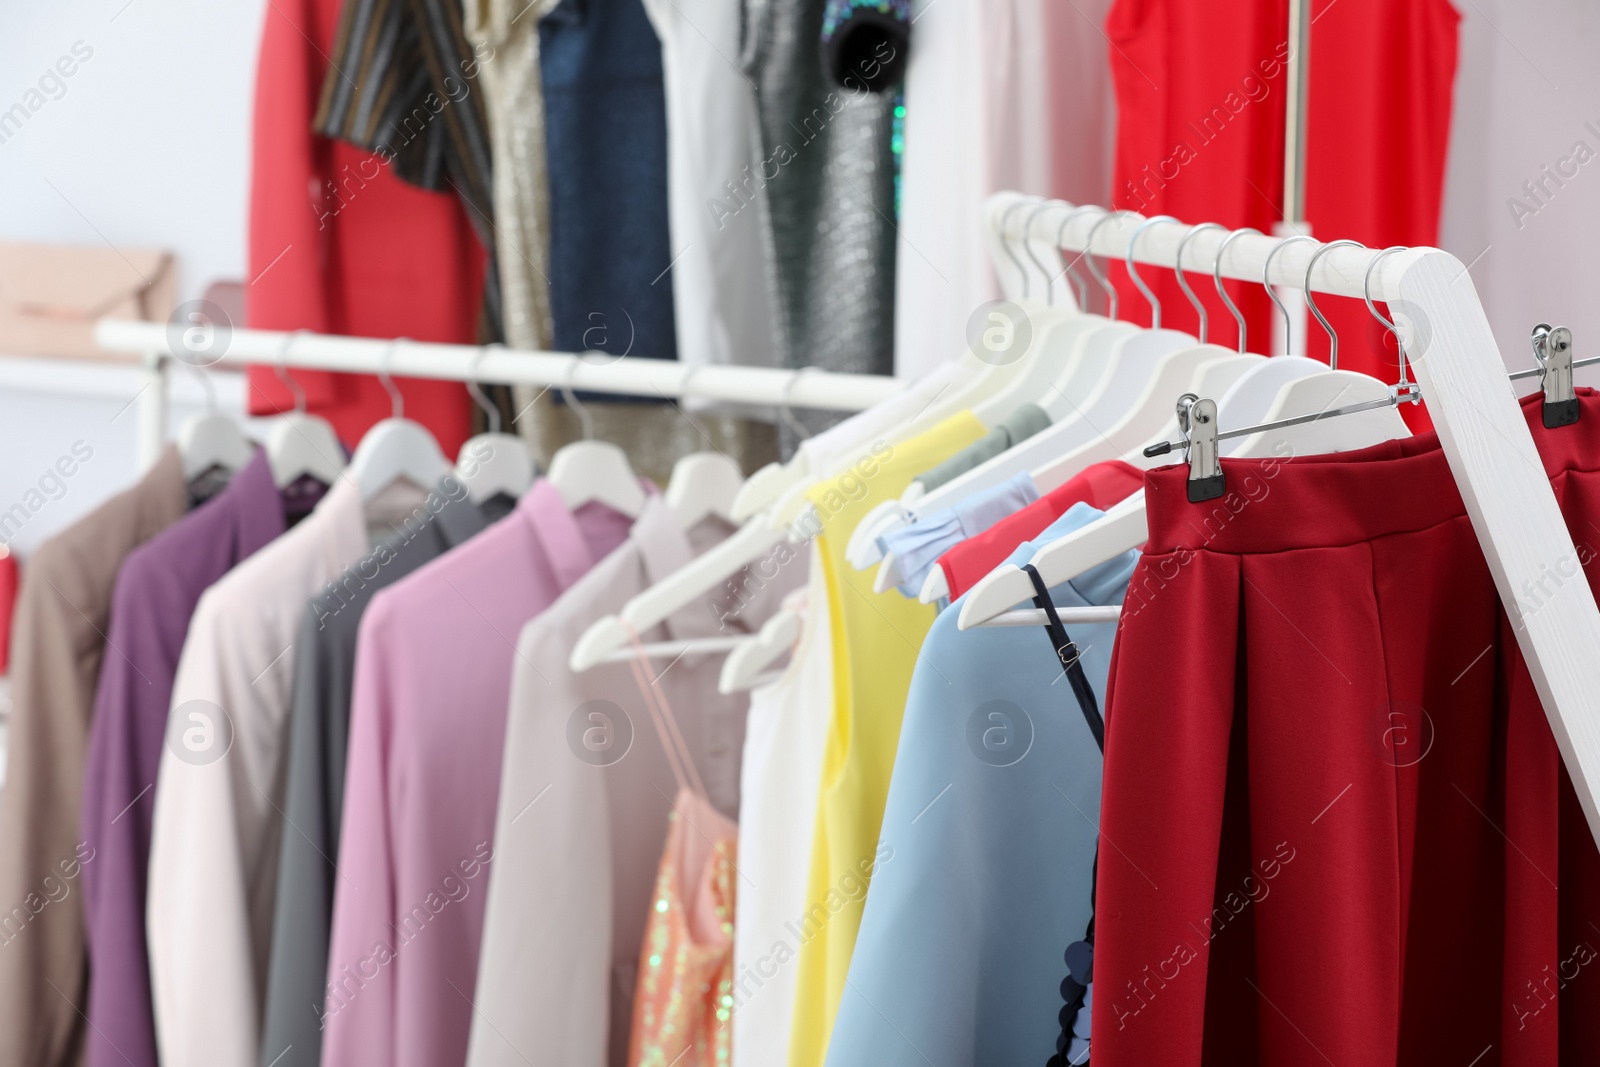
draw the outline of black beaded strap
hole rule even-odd
[[[1104,749],[1104,722],[1095,696],[1080,662],[1081,655],[1062,625],[1046,585],[1033,564],[1026,564],[1023,568],[1035,587],[1034,604],[1045,612],[1047,619],[1046,629],[1087,724],[1102,753]]]
[[[1102,754],[1104,749],[1104,721],[1098,706],[1098,702],[1081,665],[1081,654],[1063,626],[1044,581],[1031,563],[1023,566],[1035,589],[1034,605],[1043,610],[1047,618],[1046,629],[1086,722]],[[1094,940],[1094,919],[1091,914],[1084,940],[1069,945],[1063,956],[1068,972],[1060,987],[1063,1005],[1058,1015],[1061,1031],[1056,1044],[1056,1052],[1047,1062],[1046,1067],[1087,1067],[1087,1062],[1072,1065],[1068,1058],[1076,1016],[1082,1010],[1086,992],[1091,981]],[[1091,885],[1091,908],[1093,904],[1093,879]]]

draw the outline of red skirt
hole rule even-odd
[[[1154,471],[1146,479],[1151,541],[1133,577],[1111,665],[1097,894],[1092,1034],[1094,1067],[1171,1067],[1334,1064],[1338,1067],[1536,1067],[1600,1063],[1600,858],[1435,434],[1334,457],[1224,462],[1229,495],[1201,505],[1187,502],[1183,465]],[[1596,580],[1600,542],[1600,396],[1583,389],[1580,423],[1545,431],[1536,395],[1523,408],[1577,549],[1577,559],[1552,560],[1546,582],[1523,591],[1524,611],[1536,610],[1567,581]]]

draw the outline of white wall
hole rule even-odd
[[[1463,19],[1441,245],[1467,263],[1508,366],[1521,370],[1534,365],[1527,334],[1540,321],[1573,328],[1576,358],[1600,355],[1600,92],[1600,65],[1593,59],[1600,40],[1600,5],[1588,0],[1456,0]],[[1558,187],[1550,181],[1541,201],[1530,198],[1521,185],[1542,178],[1541,166],[1556,167],[1581,139],[1596,156]],[[1578,371],[1579,384],[1600,384],[1600,367]],[[1508,203],[1514,197],[1538,212],[1517,219]],[[1395,122],[1404,122],[1404,107],[1395,109]]]
[[[43,104],[13,133],[0,128],[0,239],[167,248],[177,253],[182,298],[197,297],[211,280],[240,277],[244,273],[250,125],[256,55],[265,3],[259,0],[75,0],[71,3],[6,3],[0,13],[0,117],[15,104]],[[46,84],[59,99],[39,91],[39,79],[77,44],[91,53],[61,85]]]
[[[181,298],[198,297],[213,280],[242,278],[245,268],[250,126],[256,58],[264,0],[77,0],[69,4],[5,3],[0,16],[0,239],[169,249],[177,254]],[[93,448],[94,458],[77,469],[59,500],[50,500],[18,533],[12,545],[22,555],[135,477],[135,409],[118,412],[139,387],[134,370],[0,358],[0,509],[10,508],[78,440]],[[203,393],[191,374],[172,376],[173,424],[203,403]],[[244,386],[240,375],[217,374],[215,383],[222,408],[241,412]],[[73,73],[57,82],[47,75],[64,56]],[[16,127],[17,103],[31,111]]]
[[[138,400],[143,394],[143,380],[136,366],[68,364],[69,380],[64,380],[63,365],[56,361],[0,357],[0,449],[0,517],[20,503],[33,512],[19,527],[8,519],[0,536],[23,559],[44,540],[138,478],[137,450]],[[178,370],[169,376],[169,439],[188,416],[203,410],[210,400],[195,373]],[[243,413],[244,377],[240,372],[208,371],[215,402],[220,410]],[[248,435],[264,440],[266,420],[243,420]],[[55,466],[66,456],[66,467]]]

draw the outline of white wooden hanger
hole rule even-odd
[[[940,422],[959,411],[973,409],[984,398],[1009,380],[1015,369],[1013,365],[998,365],[965,349],[953,363],[943,364],[910,389],[929,394],[927,400],[917,406],[916,413],[893,434],[896,440],[905,440]],[[805,487],[838,474],[842,468],[825,470],[813,469],[811,451],[802,447],[787,465],[770,464],[752,475],[734,503],[734,517],[741,522],[761,511],[775,507],[784,514],[786,522],[795,522],[804,505]],[[1017,268],[1019,279],[1019,303],[1026,305],[1030,286],[1027,270],[1011,250],[1005,227],[1011,213],[1038,200],[1019,196],[1008,203],[991,203],[986,209],[995,224],[986,231],[993,251],[1003,252]]]
[[[770,667],[791,650],[800,636],[805,617],[802,611],[787,608],[777,612],[763,624],[757,634],[745,640],[729,653],[719,677],[718,691],[725,695],[747,690],[760,683]]]
[[[1269,424],[1257,433],[1247,434],[1233,455],[1241,458],[1304,455],[1355,450],[1409,435],[1409,430],[1394,407],[1396,392],[1371,376],[1331,370],[1286,382],[1269,413]],[[1038,549],[1030,563],[1050,588],[1142,545],[1148,538],[1147,515],[1142,491],[1098,520]],[[957,625],[963,630],[993,622],[1033,595],[1033,583],[1022,569],[1008,563],[980,580],[964,600]],[[1330,337],[1330,362],[1336,365],[1338,337],[1311,297],[1310,278],[1318,258],[1333,248],[1359,242],[1345,241],[1322,246],[1311,258],[1306,269],[1305,292],[1306,303]],[[1270,425],[1272,421],[1308,417],[1312,420],[1294,426]],[[1070,609],[1061,614],[1062,621],[1089,621],[1073,617]],[[1334,408],[1366,408],[1345,415]]]
[[[644,633],[724,583],[729,576],[760,557],[783,538],[762,514],[749,521],[740,530],[630,600],[618,614],[605,616],[592,624],[576,642],[568,664],[578,673],[603,662],[613,662],[630,654],[631,633]],[[719,453],[695,453],[676,462],[664,499],[677,522],[685,529],[714,514],[731,521],[732,501],[742,483],[741,473],[731,459]],[[731,636],[649,643],[643,647],[649,656],[672,656],[686,651],[709,652],[734,650],[750,638]]]
[[[1199,335],[1203,346],[1219,354],[1201,363],[1195,370],[1192,388],[1200,396],[1223,396],[1245,375],[1280,361],[1247,353],[1246,321],[1227,295],[1218,271],[1222,252],[1235,234],[1225,239],[1219,248],[1218,261],[1212,273],[1219,295],[1236,319],[1238,331],[1238,353],[1208,343],[1208,315],[1203,303],[1196,298],[1183,276],[1182,265],[1183,248],[1195,234],[1211,228],[1222,228],[1220,224],[1210,223],[1197,226],[1180,242],[1175,270],[1179,284],[1195,308],[1199,323]],[[919,602],[932,605],[949,597],[950,591],[947,578],[942,568],[934,567],[929,572],[919,593]],[[1159,439],[1169,439],[1179,434],[1175,417],[1170,419]],[[887,557],[878,577],[881,584],[890,561]],[[1266,411],[1264,406],[1251,420],[1259,421]],[[1306,360],[1315,369],[1321,369],[1321,364]]]
[[[719,452],[700,452],[683,457],[674,466],[665,495],[665,502],[682,528],[687,529],[712,515],[731,521],[731,503],[743,481],[742,473],[730,458]],[[731,692],[754,685],[764,668],[780,656],[798,632],[798,621],[785,618],[795,613],[778,612],[757,635],[689,641],[645,643],[644,654],[656,657],[675,655],[685,651],[729,651],[729,659],[724,665],[722,677],[730,687],[721,691]],[[596,642],[606,635],[627,632],[618,619],[597,631]],[[600,657],[609,662],[628,650],[618,647]],[[784,635],[789,621],[795,621],[794,630],[786,639]]]
[[[744,482],[743,474],[732,459],[720,452],[706,451],[683,456],[674,465],[665,494],[665,501],[681,528],[686,530],[707,517],[715,516],[731,522],[733,501]]]
[[[294,399],[294,409],[274,421],[268,431],[265,446],[275,485],[281,490],[307,474],[325,485],[331,485],[345,470],[345,452],[328,420],[308,413],[304,388],[290,375],[287,365],[287,354],[294,341],[303,331],[295,331],[284,340],[275,369],[280,382],[290,391]]]
[[[465,382],[474,401],[486,415],[488,431],[465,440],[458,454],[455,475],[466,487],[468,499],[479,505],[500,493],[518,500],[531,486],[535,477],[535,468],[527,444],[517,435],[502,432],[500,410],[485,396],[474,374]],[[476,372],[477,363],[492,349],[505,346],[495,345],[479,349],[471,371]]]
[[[345,473],[354,480],[363,502],[370,502],[385,489],[403,479],[423,489],[431,488],[452,470],[433,437],[422,425],[403,417],[403,397],[386,370],[387,357],[407,339],[400,338],[385,350],[384,368],[377,375],[392,399],[392,415],[371,427],[358,444]]]
[[[1273,362],[1265,357],[1249,353],[1245,319],[1227,294],[1220,275],[1221,258],[1229,241],[1244,233],[1260,234],[1249,227],[1232,233],[1221,242],[1212,270],[1214,284],[1219,297],[1235,318],[1237,331],[1237,352],[1209,343],[1209,316],[1204,304],[1194,294],[1185,277],[1183,267],[1183,251],[1189,240],[1198,234],[1212,229],[1227,230],[1218,223],[1203,223],[1196,226],[1180,241],[1176,257],[1175,278],[1197,313],[1199,339],[1214,356],[1196,369],[1192,391],[1201,396],[1224,397],[1240,381],[1258,373]],[[1170,415],[1163,429],[1152,440],[1169,440],[1181,435],[1176,418]],[[1315,370],[1322,368],[1313,361],[1307,361]]]
[[[597,620],[575,644],[569,665],[580,672],[619,653],[629,641],[628,628],[641,632],[656,625],[720,585],[736,572],[763,556],[787,536],[792,543],[804,542],[821,527],[807,500],[807,491],[818,478],[809,476],[780,479],[773,475],[763,480],[769,488],[782,487],[775,501],[762,513],[747,521],[740,531],[631,600],[618,615]],[[965,366],[975,367],[977,384],[961,392],[951,389],[943,405],[930,404],[922,416],[898,431],[894,438],[903,440],[905,436],[970,405],[973,395],[995,385],[995,368],[968,353]],[[1003,216],[1030,202],[1019,200],[1004,208]],[[1026,274],[1014,254],[1012,260]],[[998,237],[1003,249],[1005,238]]]
[[[1198,386],[1201,369],[1216,362],[1219,355],[1231,365],[1238,357],[1229,350],[1202,342],[1166,354],[1155,366],[1152,374],[1138,387],[1137,399],[1119,420],[1090,441],[1030,472],[1037,491],[1042,494],[1056,489],[1092,463],[1134,455],[1159,434],[1171,420],[1169,397]],[[1159,331],[1163,311],[1152,290],[1144,283],[1135,266],[1134,251],[1140,234],[1148,227],[1164,222],[1178,222],[1173,216],[1156,216],[1142,222],[1130,237],[1127,264],[1130,276],[1151,305],[1153,331]],[[874,581],[874,591],[882,593],[899,584],[892,552],[883,557]],[[1179,245],[1177,275],[1182,279],[1182,249],[1195,234],[1192,230]],[[1188,292],[1200,312],[1203,338],[1205,321],[1203,306]]]
[[[968,335],[969,348],[980,358],[996,365],[998,385],[986,397],[970,405],[971,413],[987,427],[994,428],[1024,403],[1036,403],[1059,373],[1059,366],[1050,359],[1044,342],[1051,332],[1085,317],[1071,281],[1077,277],[1065,261],[1055,275],[1035,254],[1033,242],[1024,238],[1023,251],[1045,282],[1044,303],[1029,299],[1028,273],[1005,239],[1002,221],[999,245],[1017,266],[1023,282],[1021,298],[1012,306],[1017,310],[990,308],[987,325],[977,338]],[[1055,276],[1063,276],[1067,302],[1057,305],[1054,296]],[[1037,215],[1052,208],[1051,202],[1041,201],[1028,216],[1025,233]],[[1096,206],[1071,210],[1061,224],[1062,230],[1077,215],[1085,211],[1106,212]],[[1087,317],[1090,322],[1107,321],[1098,315]],[[990,335],[999,335],[999,343],[990,343]],[[1023,316],[1022,322],[1013,321],[1016,311]],[[1059,249],[1051,248],[1051,256],[1059,256]]]
[[[646,495],[623,450],[615,444],[592,439],[592,417],[571,391],[571,381],[581,357],[574,355],[566,382],[561,388],[567,403],[578,415],[582,426],[583,440],[565,445],[552,456],[547,478],[558,491],[569,510],[574,510],[586,503],[598,502],[631,518],[637,518],[646,503]]]
[[[1057,371],[1055,379],[1029,401],[1038,404],[1053,421],[1050,427],[926,494],[915,481],[897,503],[885,502],[862,519],[847,544],[846,559],[859,570],[879,562],[882,554],[877,542],[883,534],[948,507],[971,494],[1001,484],[1094,433],[1084,419],[1086,410],[1097,400],[1105,408],[1117,402],[1104,394],[1119,371],[1118,352],[1123,341],[1145,332],[1131,323],[1115,321],[1118,294],[1087,253],[1081,257],[1106,293],[1110,318],[1086,314],[1055,321],[1038,342],[1041,362]],[[1090,228],[1087,248],[1100,227],[1119,218],[1122,213],[1107,213]],[[1071,218],[1067,217],[1056,234],[1059,243]]]
[[[1225,368],[1238,365],[1231,362],[1239,358],[1228,349],[1202,342],[1164,356],[1145,381],[1132,383],[1138,390],[1137,398],[1121,419],[1084,444],[1055,458],[1031,472],[1039,493],[1051,492],[1094,463],[1140,456],[1140,449],[1161,436],[1172,419],[1171,397],[1199,388],[1202,368],[1220,358],[1227,361]],[[1162,317],[1160,303],[1138,273],[1134,256],[1139,234],[1157,223],[1178,221],[1170,216],[1155,216],[1142,222],[1129,238],[1127,267],[1130,277],[1151,304],[1153,327],[1158,329]],[[1207,325],[1204,310],[1183,279],[1182,250],[1201,228],[1194,228],[1178,243],[1175,271],[1183,289],[1199,311],[1202,339]]]
[[[1020,388],[1009,393],[1008,415],[1025,403],[1039,404],[1053,422],[1073,415],[1076,403],[1083,401],[1100,381],[1103,359],[1117,340],[1137,332],[1137,327],[1086,311],[1047,318],[1033,344],[1037,356]],[[846,560],[861,570],[881,560],[877,539],[884,534],[939,509],[941,500],[953,501],[1011,478],[1015,472],[1001,476],[993,470],[999,456],[954,480],[963,490],[942,494],[925,506],[918,506],[928,494],[920,482],[914,481],[897,501],[884,501],[861,519],[846,545]],[[1057,246],[1072,219],[1087,210],[1102,214],[1090,233],[1117,216],[1096,206],[1071,210],[1057,229]],[[1092,261],[1083,255],[1093,275],[1106,291],[1110,310],[1115,316],[1117,294]],[[1076,279],[1068,260],[1061,273]],[[1074,295],[1071,281],[1067,282],[1067,294]]]
[[[180,426],[176,438],[185,480],[191,480],[210,470],[219,468],[232,475],[249,463],[254,454],[254,446],[247,440],[238,424],[218,411],[213,384],[204,369],[192,366],[201,380],[207,394],[207,410],[188,417]]]
[[[771,523],[766,512],[749,521],[735,533],[646,590],[631,598],[619,613],[598,620],[588,628],[575,645],[568,664],[574,672],[582,672],[620,652],[630,643],[630,631],[644,633],[719,587],[742,568],[759,559],[783,540],[783,532]]]

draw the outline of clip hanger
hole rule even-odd
[[[1176,407],[1178,424],[1183,434],[1190,470],[1187,486],[1187,495],[1190,503],[1197,503],[1221,497],[1225,491],[1225,479],[1221,469],[1216,404],[1215,400],[1188,393],[1180,397]]]
[[[1514,381],[1534,377],[1539,377],[1544,394],[1543,419],[1546,428],[1556,428],[1576,423],[1579,419],[1580,406],[1576,397],[1572,373],[1575,369],[1600,363],[1600,357],[1572,360],[1572,332],[1566,327],[1552,327],[1542,322],[1532,329],[1531,341],[1535,357],[1539,365],[1535,368],[1510,374],[1509,378]]]
[[[1531,338],[1535,356],[1541,367],[1540,379],[1544,395],[1542,413],[1544,426],[1551,429],[1573,424],[1578,421],[1580,410],[1574,387],[1571,331],[1564,327],[1551,328],[1548,324],[1541,323],[1534,327]]]

